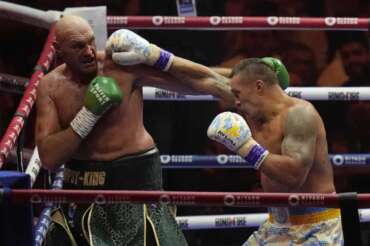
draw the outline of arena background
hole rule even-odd
[[[209,66],[225,66],[230,67],[242,58],[251,57],[273,56],[281,58],[290,72],[291,86],[370,86],[369,67],[369,32],[335,31],[235,31],[139,30],[140,35],[178,55]],[[145,101],[144,117],[146,126],[155,139],[162,154],[221,154],[230,152],[206,138],[206,130],[212,118],[219,112],[225,109],[223,105],[215,101],[187,102]],[[196,6],[198,16],[305,16],[309,17],[330,16],[370,17],[369,0],[327,0],[323,1],[265,0],[198,0]],[[370,103],[365,101],[353,102],[315,101],[314,104],[324,120],[328,135],[329,153],[370,153]],[[0,72],[29,78],[39,55],[47,35],[47,30],[5,19],[0,18]],[[165,169],[165,189],[172,190],[215,191],[261,191],[257,173],[249,169]],[[107,5],[108,15],[149,15],[178,16],[175,0],[152,1],[148,0],[106,1],[91,0],[79,1],[59,1],[37,0],[35,1],[8,1],[44,10],[62,10],[67,7]],[[236,245],[247,238],[253,229],[235,229],[185,231],[189,245]],[[349,167],[334,167],[336,188],[338,192],[353,191],[370,193],[370,169],[365,166],[351,166]],[[0,91],[0,133],[3,134],[18,104],[21,95],[7,91]],[[265,212],[258,209],[210,207],[179,207],[177,215],[218,214],[256,212]],[[35,114],[34,109],[26,125],[25,148],[34,149],[34,124]],[[370,228],[368,224],[362,224],[362,233],[366,243],[370,243]],[[45,188],[47,173],[38,177],[37,187]],[[15,165],[7,165],[6,169],[14,169]],[[363,62],[363,57],[367,57],[367,62]]]

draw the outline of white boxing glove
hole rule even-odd
[[[129,30],[125,29],[120,29],[111,34],[106,44],[106,54],[112,56],[112,60],[116,63],[121,65],[125,65],[146,64],[157,68],[163,71],[167,71],[170,67],[172,63],[174,58],[173,54],[167,51],[162,49],[155,45],[148,42],[148,41],[137,34]]]
[[[252,138],[251,131],[248,125],[242,116],[235,113],[229,112],[224,112],[217,115],[212,122],[207,130],[207,134],[209,138],[218,142],[226,146],[227,148],[243,157],[246,161],[247,164],[252,166],[257,170],[261,165],[269,153],[267,150],[260,145]]]

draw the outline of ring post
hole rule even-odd
[[[1,245],[4,246],[18,245],[22,246],[27,245],[32,245],[33,237],[32,218],[33,218],[31,202],[14,204],[14,203],[7,202],[6,190],[13,188],[24,189],[30,189],[30,176],[26,174],[18,172],[12,171],[0,171],[0,186],[2,193],[0,200],[0,231]]]
[[[358,210],[357,193],[355,192],[344,193],[338,194],[338,198],[340,206],[341,212],[342,227],[343,231],[344,243],[345,246],[355,245],[359,245],[359,246],[363,245],[362,242],[360,226],[360,222]]]

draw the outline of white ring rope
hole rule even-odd
[[[7,18],[5,19],[10,19],[39,27],[48,29],[52,23],[56,22],[59,19],[61,12],[57,11],[44,11],[37,9],[17,4],[7,2],[3,1],[0,1],[0,17]]]
[[[357,101],[370,100],[370,87],[290,87],[285,90],[288,95],[295,97],[313,101],[317,100],[330,101]],[[184,95],[179,93],[157,88],[153,87],[144,87],[143,90],[144,100],[171,101],[205,101],[218,100],[217,98],[210,95]]]
[[[186,230],[212,229],[234,228],[257,227],[263,223],[268,217],[268,213],[256,213],[254,214],[241,214],[219,215],[209,215],[187,216],[177,216],[176,220],[181,229]],[[370,209],[359,209],[360,222],[370,222]]]
[[[361,101],[370,100],[370,87],[289,87],[285,90],[288,95],[295,97],[313,101],[317,100],[330,101]],[[215,97],[210,95],[185,95],[175,92],[163,89],[152,87],[143,87],[144,100],[171,101],[208,101],[219,100]],[[2,85],[15,88],[15,86],[19,89],[26,86],[28,79],[7,74],[0,74],[0,90],[2,89]]]

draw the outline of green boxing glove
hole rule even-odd
[[[117,84],[115,80],[109,77],[97,76],[91,82],[85,94],[84,102],[84,106],[82,108],[77,114],[70,124],[72,129],[82,138],[86,137],[99,119],[111,106],[121,104],[123,96],[120,88]]]
[[[280,87],[284,90],[289,86],[289,74],[285,66],[279,59],[271,57],[265,57],[261,59],[261,60],[275,72],[277,76],[279,83]]]

